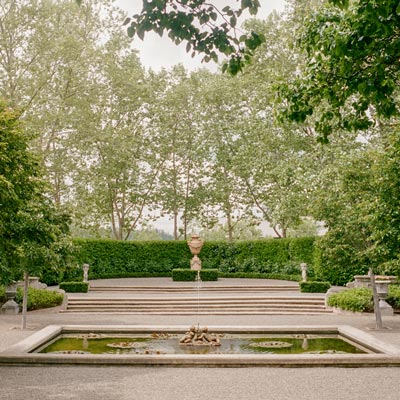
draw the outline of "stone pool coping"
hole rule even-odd
[[[308,334],[338,334],[375,352],[364,354],[299,354],[295,355],[285,354],[281,355],[271,354],[242,354],[238,355],[230,354],[197,355],[179,354],[173,355],[103,354],[99,355],[85,354],[81,355],[67,354],[30,353],[61,334],[80,333],[106,333],[110,334],[149,333],[160,332],[180,334],[188,330],[188,326],[162,326],[158,325],[134,326],[125,325],[121,326],[93,325],[49,325],[13,346],[0,354],[0,365],[35,365],[39,366],[60,364],[65,365],[82,365],[105,366],[109,365],[136,366],[204,367],[321,367],[325,366],[338,367],[349,367],[400,366],[400,348],[381,341],[358,329],[347,325],[329,326],[289,326],[285,325],[277,326],[209,326],[209,331],[213,333],[233,333],[269,334],[273,333]]]

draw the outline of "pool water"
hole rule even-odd
[[[113,336],[98,334],[89,334],[87,335],[62,335],[51,343],[37,350],[41,353],[76,354],[322,354],[349,353],[356,354],[367,353],[367,350],[337,335],[325,335],[321,336],[304,334],[299,335],[283,334],[273,334],[269,335],[261,334],[248,334],[220,335],[221,346],[188,346],[179,344],[180,334],[126,335]]]

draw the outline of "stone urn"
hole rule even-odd
[[[198,256],[201,250],[204,243],[204,242],[200,237],[200,236],[196,234],[192,234],[191,239],[192,240],[187,241],[190,250],[193,257],[190,263],[192,271],[193,270],[200,271],[201,269],[201,261]]]

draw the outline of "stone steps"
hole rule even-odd
[[[246,297],[242,296],[222,297],[179,297],[173,298],[169,297],[165,298],[148,297],[144,298],[136,297],[102,298],[79,296],[75,295],[68,299],[68,304],[65,312],[94,313],[120,313],[139,314],[190,315],[203,314],[220,315],[263,314],[326,314],[332,311],[325,309],[324,298],[320,296],[311,297],[291,296],[252,296]]]
[[[190,286],[115,286],[100,286],[95,285],[90,287],[90,292],[117,292],[140,293],[196,293],[198,289],[195,282]],[[231,292],[239,293],[246,292],[299,292],[299,285],[265,285],[243,286],[226,285],[220,286],[208,286],[203,283],[200,287],[201,292],[222,292],[220,293]]]

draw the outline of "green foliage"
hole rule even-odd
[[[191,254],[186,242],[180,241],[156,241],[142,242],[134,241],[130,242],[106,240],[83,239],[74,241],[75,246],[79,249],[77,259],[79,265],[86,263],[90,264],[89,279],[116,277],[141,276],[171,276],[173,269],[186,268],[190,265]],[[314,238],[301,238],[297,239],[276,239],[253,241],[244,241],[235,243],[219,242],[205,242],[200,256],[203,264],[203,269],[217,269],[221,273],[274,273],[300,276],[300,262],[306,262],[309,266],[309,276],[313,275],[312,271],[314,242]],[[75,268],[69,274],[65,273],[64,281],[66,277],[82,276],[81,268]]]
[[[180,269],[172,269],[172,277],[173,281],[195,281],[197,276],[197,271],[192,270],[187,268]],[[202,269],[200,272],[200,279],[203,281],[218,281],[218,269]]]
[[[65,290],[65,292],[70,293],[87,293],[89,289],[89,284],[86,282],[61,282],[59,286],[59,288]]]
[[[28,297],[27,310],[29,311],[46,308],[55,307],[61,304],[63,300],[63,294],[55,292],[55,291],[39,289],[29,288],[28,291]],[[21,308],[23,297],[23,289],[19,288],[16,295],[15,300]]]
[[[170,276],[173,268],[188,266],[190,261],[190,252],[186,242],[168,241],[157,241],[141,242],[133,241],[129,242],[106,240],[87,240],[74,240],[80,249],[78,259],[79,266],[86,262],[90,265],[89,274],[90,279],[114,275],[130,274],[134,273],[139,275],[148,273],[157,276]]]
[[[313,293],[326,293],[327,291],[331,286],[329,282],[313,281],[309,281],[311,282],[300,282],[300,292]]]
[[[243,272],[237,272],[235,273],[220,273],[219,276],[227,278],[235,278],[258,279],[270,279],[283,280],[296,281],[296,282],[300,281],[301,277],[301,275],[289,275],[281,273],[265,273]]]
[[[69,217],[57,210],[45,194],[46,190],[46,185],[42,177],[43,172],[40,165],[40,159],[29,150],[29,136],[22,131],[18,113],[0,101],[0,202],[2,209],[0,216],[0,276],[4,282],[19,278],[23,272],[38,276],[43,268],[56,268],[67,260],[72,247],[68,236],[69,226]]]
[[[146,32],[153,31],[162,36],[164,31],[168,32],[168,36],[176,45],[186,41],[186,51],[191,52],[193,56],[198,53],[204,54],[203,61],[208,62],[212,60],[217,63],[219,53],[230,57],[229,61],[225,64],[223,70],[228,70],[232,75],[236,75],[250,59],[255,49],[261,45],[265,40],[263,36],[255,32],[247,34],[237,35],[236,23],[243,10],[248,10],[251,15],[255,15],[260,7],[259,0],[242,0],[240,8],[236,10],[228,6],[220,10],[210,3],[203,0],[190,0],[184,1],[168,0],[166,1],[144,1],[141,13],[125,20],[124,24],[128,25],[127,32],[129,37],[137,36],[143,40]]]
[[[306,67],[301,77],[288,85],[285,95],[289,100],[287,112],[292,121],[303,122],[312,115],[314,117],[321,105],[327,104],[315,123],[315,127],[321,135],[321,140],[326,141],[328,136],[337,129],[354,130],[365,129],[375,123],[371,117],[388,118],[398,113],[398,82],[400,70],[398,60],[399,13],[398,0],[381,0],[378,7],[375,0],[353,1],[336,0],[331,2],[339,6],[326,5],[320,8],[318,12],[308,16],[304,22],[305,28],[300,40],[301,45],[306,53]]]
[[[4,286],[2,285],[0,285],[0,307],[4,302],[5,304],[6,298],[6,291]]]
[[[356,288],[354,289],[344,290],[344,291],[334,294],[328,297],[328,306],[335,307],[355,312],[373,312],[373,303],[372,290],[365,288]]]
[[[386,300],[394,309],[400,309],[400,285],[389,285],[389,292],[387,297]]]
[[[327,185],[322,189],[317,206],[317,217],[324,221],[328,230],[326,234],[318,240],[317,245],[320,249],[321,257],[319,263],[316,267],[316,274],[321,280],[325,280],[337,285],[342,285],[353,280],[353,276],[366,274],[369,268],[373,268],[376,273],[392,274],[399,275],[400,245],[398,239],[400,235],[400,216],[398,211],[400,206],[400,170],[398,162],[400,155],[400,135],[396,130],[389,133],[382,130],[378,146],[368,145],[367,149],[360,153],[355,153],[351,159],[345,159],[341,165],[327,175]]]

